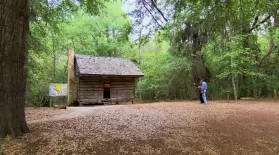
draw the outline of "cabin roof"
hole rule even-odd
[[[75,55],[75,58],[77,66],[77,74],[81,76],[124,76],[137,77],[144,76],[144,75],[141,71],[131,60],[122,58],[108,57],[100,57],[85,55]]]

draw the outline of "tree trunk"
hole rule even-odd
[[[269,48],[268,52],[266,56],[266,64],[264,68],[265,73],[267,73],[270,67],[269,68],[270,64],[270,60],[271,54],[274,48],[275,44],[274,45],[274,41],[275,40],[271,39],[269,44]]]
[[[232,81],[233,88],[234,94],[234,100],[237,100],[237,91],[235,83],[235,79],[234,76],[231,77]]]
[[[118,57],[117,50],[115,46],[114,51],[114,57]]]
[[[56,57],[55,48],[54,35],[53,36],[52,41],[53,55],[53,80],[51,81],[56,82],[55,79],[56,81]]]
[[[26,76],[24,67],[26,60],[27,47],[26,43],[27,39],[26,39],[28,27],[28,11],[29,7],[28,0],[0,0],[0,89],[0,137],[3,137],[9,134],[13,136],[21,135],[29,131],[25,118],[24,103],[25,105]]]

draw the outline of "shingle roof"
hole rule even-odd
[[[144,75],[136,65],[130,60],[121,58],[109,57],[99,57],[84,55],[75,55],[75,57],[78,69],[78,74],[82,76],[82,75],[101,76],[99,75],[114,76],[136,76],[134,77],[144,76]]]

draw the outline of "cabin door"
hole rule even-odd
[[[110,83],[105,82],[104,85],[104,90],[103,94],[104,96],[102,97],[106,98],[110,98]]]

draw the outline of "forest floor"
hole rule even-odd
[[[132,104],[107,106],[71,107],[67,109],[39,108],[26,108],[26,118],[31,132],[23,136],[13,140],[0,140],[0,154],[3,150],[7,155],[14,154],[279,154],[279,101],[269,100],[241,100],[228,103],[225,101],[210,101],[207,105],[199,104],[198,101],[188,101]]]

